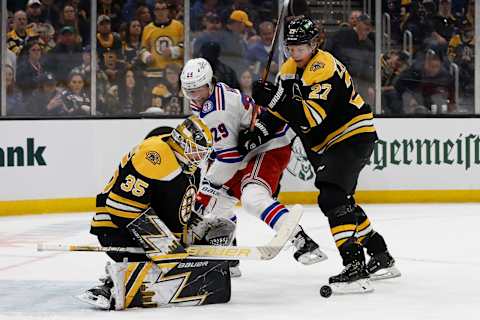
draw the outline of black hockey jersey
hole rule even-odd
[[[147,208],[152,207],[157,214],[162,220],[177,237],[181,237],[191,212],[199,182],[199,169],[195,175],[186,175],[183,171],[167,141],[170,135],[169,133],[148,138],[123,157],[113,176],[105,187],[102,193],[98,194],[96,200],[96,213],[91,223],[91,234],[98,234],[108,228],[122,228],[142,214]]]
[[[333,145],[354,136],[361,134],[368,134],[370,139],[376,139],[376,132],[373,122],[373,114],[371,108],[355,90],[352,78],[342,63],[326,51],[319,50],[303,70],[298,69],[294,60],[290,58],[283,64],[280,70],[280,81],[289,97],[293,97],[293,103],[285,103],[275,108],[275,111],[269,110],[272,114],[288,123],[301,139],[306,149],[315,153],[322,153]]]

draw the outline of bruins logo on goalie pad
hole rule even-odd
[[[114,275],[111,275],[114,283],[114,292],[119,295],[115,297],[115,308],[118,310],[136,307],[190,306],[219,303],[225,303],[230,300],[231,290],[229,266],[227,261],[194,261],[186,259],[181,263],[176,262],[174,267],[167,272],[162,272],[162,265],[158,266],[152,262],[118,263],[126,265],[126,267],[112,269],[121,270]]]

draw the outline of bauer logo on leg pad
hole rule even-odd
[[[207,261],[202,261],[198,262],[191,262],[179,263],[177,266],[177,268],[193,268],[204,267],[208,266],[209,262]]]

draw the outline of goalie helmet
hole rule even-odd
[[[188,91],[199,88],[205,85],[208,85],[211,94],[213,91],[213,72],[212,68],[207,60],[203,58],[196,58],[190,60],[185,64],[180,77],[182,89],[184,96],[189,97]]]
[[[168,143],[174,151],[182,166],[183,171],[188,174],[193,174],[199,165],[208,158],[212,150],[212,136],[210,130],[203,121],[196,116],[192,115],[186,119],[172,131],[171,136],[168,140]]]
[[[287,27],[287,32],[285,36],[284,44],[288,46],[289,45],[294,45],[309,44],[313,46],[316,46],[318,35],[319,37],[319,30],[316,25],[315,22],[308,18],[303,16],[300,16],[290,21]]]

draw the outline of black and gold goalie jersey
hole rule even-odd
[[[304,70],[297,68],[295,61],[291,57],[283,64],[280,70],[280,81],[288,96],[293,98],[287,103],[282,104],[275,108],[275,111],[271,111],[275,116],[283,120],[288,119],[289,124],[302,140],[305,147],[316,153],[321,153],[337,143],[361,134],[368,134],[368,139],[376,139],[376,133],[373,121],[373,114],[371,108],[354,88],[353,80],[343,64],[332,55],[325,51],[319,50],[309,62]]]
[[[123,228],[129,223],[141,215],[147,208],[152,207],[157,214],[173,233],[180,238],[190,214],[198,187],[199,175],[187,175],[183,171],[167,141],[170,133],[148,138],[123,157],[113,176],[105,187],[102,193],[98,194],[96,199],[97,211],[91,223],[91,234],[97,234],[114,229]]]

